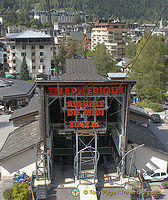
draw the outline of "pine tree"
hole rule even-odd
[[[28,66],[27,65],[25,55],[23,58],[23,61],[20,68],[20,79],[23,80],[27,81],[29,77],[29,73]]]

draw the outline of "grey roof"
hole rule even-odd
[[[70,35],[73,40],[82,40],[84,35],[83,32],[70,32]]]
[[[108,79],[107,78],[103,76],[98,74],[97,72],[95,63],[93,59],[66,59],[66,70],[65,74],[61,75],[59,79],[61,81],[108,81]]]
[[[10,81],[10,86],[8,87],[0,87],[0,98],[6,98],[19,96],[23,96],[30,95],[33,91],[35,87],[35,83],[31,81],[25,81],[13,79],[0,78],[1,84],[4,80],[5,83],[9,81]]]
[[[150,117],[149,114],[145,111],[146,110],[140,107],[135,106],[130,104],[130,111],[133,112],[134,112],[141,115],[148,117]]]
[[[14,33],[8,34],[6,34],[6,38],[15,39],[30,38],[51,38],[51,36],[41,32],[37,31],[28,30],[20,33],[16,33],[12,34]]]
[[[9,120],[11,121],[12,120],[24,117],[25,116],[32,114],[38,114],[39,110],[39,104],[38,97],[33,97],[27,107],[22,108],[14,111],[12,115]]]
[[[153,133],[149,128],[143,126],[130,121],[128,125],[128,140],[131,142],[139,144],[139,145],[143,144],[147,147],[160,151],[164,153],[168,153],[164,145]]]
[[[0,160],[2,160],[8,157],[13,156],[19,153],[36,145],[36,143],[42,142],[41,141],[39,129],[39,124],[37,120],[26,125],[20,127],[9,134],[0,152]]]

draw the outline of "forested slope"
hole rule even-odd
[[[50,0],[51,4],[51,7],[57,9],[68,9],[85,11],[86,13],[94,15],[96,17],[109,17],[113,16],[122,18],[123,19],[132,19],[136,20],[141,19],[146,19],[148,20],[157,19],[160,14],[161,10],[165,7],[167,0]],[[9,0],[11,1],[4,0],[0,0],[0,9],[2,10],[3,8],[7,9],[8,7],[13,8],[17,8],[30,9],[34,8],[34,6],[40,9],[45,9],[46,5],[45,4],[45,0]],[[168,11],[165,16],[165,18],[168,17]]]

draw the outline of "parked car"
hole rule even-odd
[[[142,174],[144,180],[149,181],[161,181],[166,179],[167,177],[168,179],[168,173],[160,169],[156,169],[156,170],[146,172]]]
[[[165,102],[164,105],[164,109],[167,110],[168,110],[168,102]]]
[[[161,123],[161,118],[159,114],[152,114],[151,117],[151,121],[154,123]]]

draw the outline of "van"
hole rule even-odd
[[[167,177],[168,179],[168,173],[167,172],[160,169],[157,169],[143,173],[143,175],[142,175],[144,180],[149,181],[162,181],[166,179]]]

